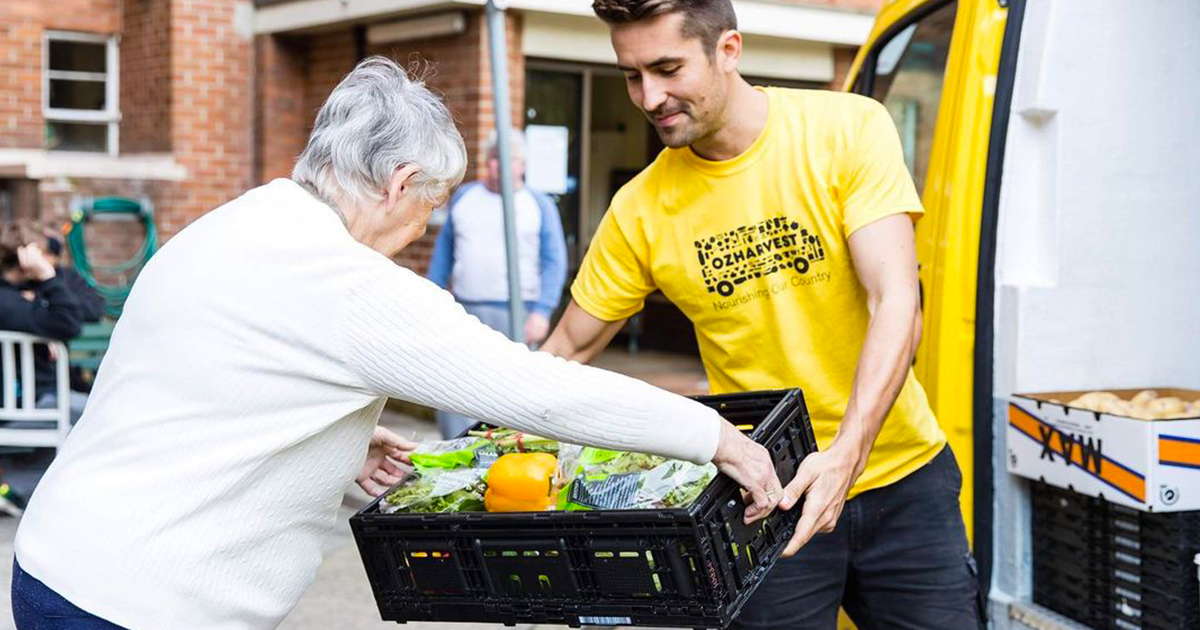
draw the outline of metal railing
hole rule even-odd
[[[70,430],[70,400],[68,354],[66,345],[60,341],[18,332],[0,331],[0,375],[3,392],[0,402],[0,446],[49,447],[59,448]],[[39,395],[46,392],[37,392],[35,370],[34,349],[40,345],[48,347],[55,363],[57,400],[55,407],[38,409],[36,405]]]

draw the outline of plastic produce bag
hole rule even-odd
[[[426,443],[419,446],[411,455],[412,464],[419,469],[440,469],[487,468],[497,460],[501,455],[520,452],[541,452],[553,454],[558,452],[559,442],[547,438],[508,429],[489,429],[469,432],[467,436],[451,440]]]
[[[435,513],[483,511],[487,468],[463,468],[455,470],[428,468],[414,470],[403,482],[388,493],[380,504],[380,509],[385,513]]]
[[[486,462],[478,461],[487,456],[486,451],[478,452],[490,445],[488,441],[473,437],[467,437],[446,441],[440,441],[421,444],[410,456],[412,463],[418,470],[439,469],[451,470],[477,467],[486,468]]]
[[[638,453],[622,452],[563,444],[559,451],[560,475],[567,483],[559,495],[558,508],[566,510],[680,508],[689,506],[716,476],[717,469],[712,464],[698,465],[683,461]]]

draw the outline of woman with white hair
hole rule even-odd
[[[567,441],[717,464],[753,496],[750,517],[764,517],[783,496],[766,451],[700,404],[628,378],[530,351],[480,324],[435,285],[392,262],[391,257],[422,235],[430,212],[462,178],[467,163],[463,143],[444,104],[389,59],[365,60],[337,86],[321,110],[291,179],[269,182],[202,217],[173,238],[140,274],[116,329],[85,413],[31,499],[15,541],[13,608],[19,630],[95,629],[168,630],[273,628],[296,603],[320,564],[320,547],[351,479],[376,496],[399,478],[393,460],[404,460],[414,445],[376,425],[386,397],[400,398]]]

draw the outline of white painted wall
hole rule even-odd
[[[1023,391],[1176,385],[1200,388],[1200,83],[1200,2],[1185,0],[1130,2],[1126,0],[1041,0],[1029,3],[1022,38],[1001,198],[998,262],[997,396]]]
[[[1030,547],[1025,486],[1005,471],[1006,397],[1015,392],[1175,385],[1200,389],[1200,38],[1200,3],[1195,0],[1031,0],[1027,3],[1001,190],[995,319],[994,479],[995,549],[991,608],[995,630],[1068,627],[1047,621],[1021,623],[1013,618],[1031,614],[1019,601],[1030,596]]]

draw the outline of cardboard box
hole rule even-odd
[[[1166,512],[1200,510],[1200,417],[1168,420],[1145,420],[1070,407],[1065,404],[1088,392],[1053,392],[1038,394],[1018,394],[1011,397],[1008,412],[1007,447],[1007,467],[1011,473],[1142,510]],[[1148,388],[1157,391],[1160,397],[1174,396],[1193,403],[1200,399],[1200,391],[1174,388]],[[1143,389],[1109,390],[1127,401]]]

